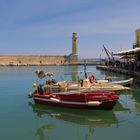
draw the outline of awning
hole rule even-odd
[[[140,48],[138,47],[137,47],[133,49],[130,49],[118,52],[112,54],[115,55],[132,55],[140,53]]]
[[[135,56],[133,55],[124,55],[120,56],[120,59],[131,59]]]

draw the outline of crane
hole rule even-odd
[[[103,44],[104,51],[105,51],[107,56],[109,60],[109,61],[114,62],[115,58],[114,60],[113,54],[109,52],[105,46]]]

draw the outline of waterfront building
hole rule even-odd
[[[131,58],[132,60],[132,58],[136,61],[140,61],[140,29],[137,29],[135,32],[135,43],[133,44],[133,48],[131,49],[125,50],[115,53],[114,54],[114,55],[118,55],[125,58]]]
[[[114,62],[113,65],[112,67],[112,65],[108,65],[101,67],[103,66],[99,67],[101,66],[97,67],[100,69],[105,69],[107,70],[116,72],[121,73],[127,74],[133,76],[140,77],[140,29],[139,29],[135,31],[135,43],[133,44],[133,48],[127,50],[123,50],[119,52],[114,53],[113,55],[121,56],[119,57],[121,58]]]

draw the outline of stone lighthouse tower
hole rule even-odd
[[[78,46],[78,40],[77,33],[75,32],[73,32],[72,39],[72,50],[71,59],[71,63],[76,64],[78,61],[78,50],[77,52]]]

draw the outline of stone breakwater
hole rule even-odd
[[[39,55],[0,55],[0,66],[26,66],[41,65],[58,65],[69,64],[69,56],[55,56]]]

